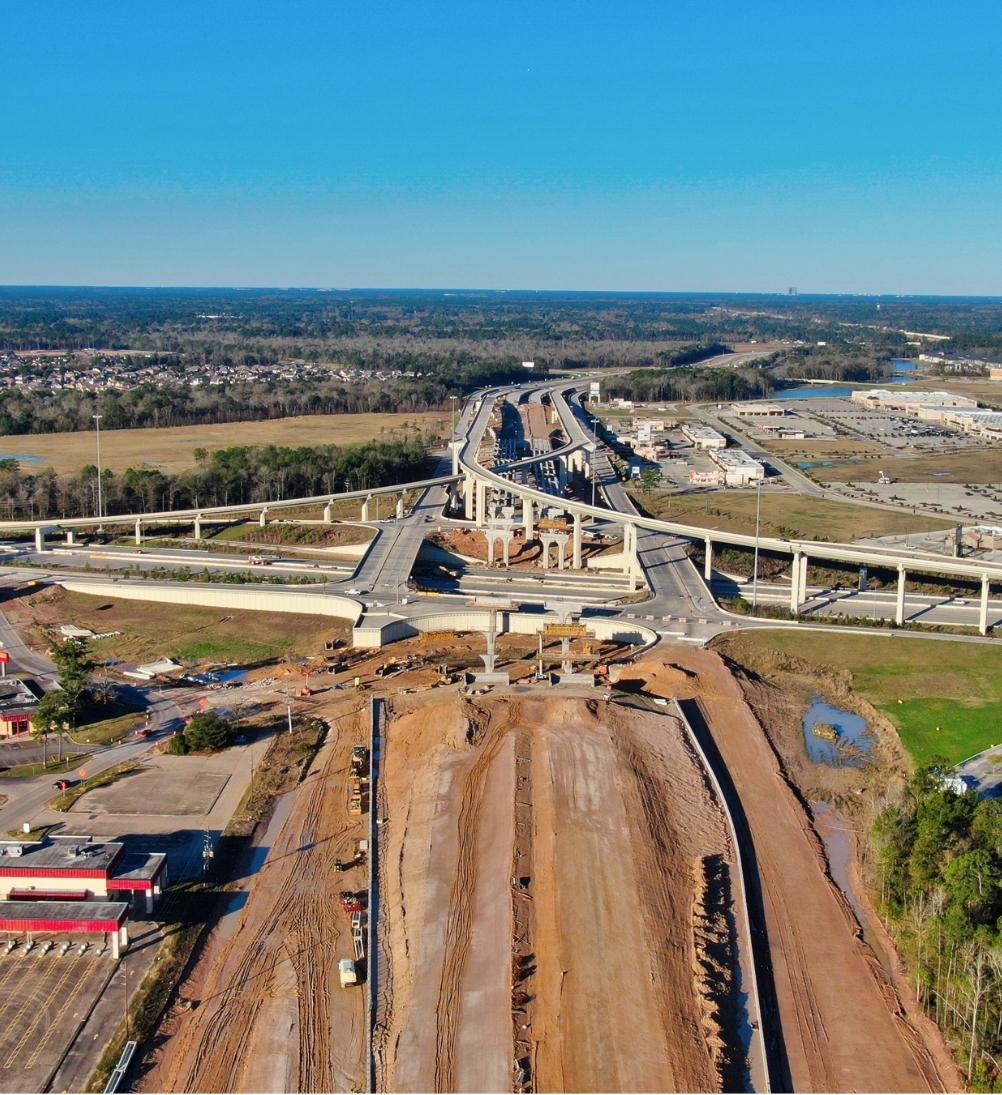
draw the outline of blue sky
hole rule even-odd
[[[478,287],[675,290],[764,290],[1002,294],[1002,15],[994,4],[974,2],[951,10],[943,3],[697,2],[388,2],[175,0],[154,4],[67,0],[4,0],[0,8],[4,61],[0,82],[0,283]]]

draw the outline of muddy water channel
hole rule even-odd
[[[860,767],[867,763],[873,746],[873,740],[865,719],[858,715],[827,704],[819,696],[815,695],[804,717],[803,726],[805,745],[809,758],[816,763],[823,763],[833,767],[839,767],[848,765]]]

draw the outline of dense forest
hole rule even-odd
[[[973,793],[958,794],[944,786],[942,774],[951,768],[945,761],[921,767],[912,777],[901,801],[886,808],[876,821],[871,832],[870,859],[875,862],[882,910],[889,920],[913,972],[915,988],[930,1014],[951,1038],[972,1085],[997,1090],[1002,1078],[999,1062],[1002,1041],[1002,800],[980,799]]]
[[[350,446],[283,447],[275,446],[239,446],[213,451],[195,450],[193,468],[173,475],[148,467],[130,468],[120,475],[104,469],[101,480],[104,510],[107,514],[148,512],[300,497],[362,489],[420,479],[426,474],[427,450],[422,438],[413,436],[403,440],[367,442]],[[15,460],[0,460],[0,513],[3,517],[56,518],[97,514],[97,467],[88,465],[75,475],[56,475],[52,468],[26,475]]]
[[[709,367],[699,368],[680,367],[671,369],[656,369],[626,373],[610,377],[604,383],[605,395],[610,398],[622,398],[637,401],[725,401],[764,397],[774,390],[774,382],[768,373],[751,369],[721,369]]]

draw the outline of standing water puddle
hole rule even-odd
[[[859,767],[866,764],[872,748],[873,739],[868,730],[866,721],[859,715],[839,709],[814,696],[803,720],[805,744],[810,759],[816,763],[823,763],[835,767],[850,765]]]

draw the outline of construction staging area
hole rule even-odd
[[[138,1090],[219,1091],[360,1090],[422,1091],[639,1090],[949,1090],[948,1060],[905,1009],[831,877],[810,817],[782,776],[767,739],[722,660],[710,651],[668,648],[625,668],[615,693],[519,685],[477,696],[456,687],[390,696],[377,762],[369,768],[370,703],[343,699],[327,715],[333,729],[303,782],[281,799],[254,857],[186,980],[139,1077]],[[734,777],[720,794],[699,749],[717,753]],[[369,835],[378,832],[374,906],[367,910]],[[373,981],[365,984],[365,914],[373,912]],[[740,798],[734,837],[724,808]],[[354,957],[358,984],[337,974]]]

